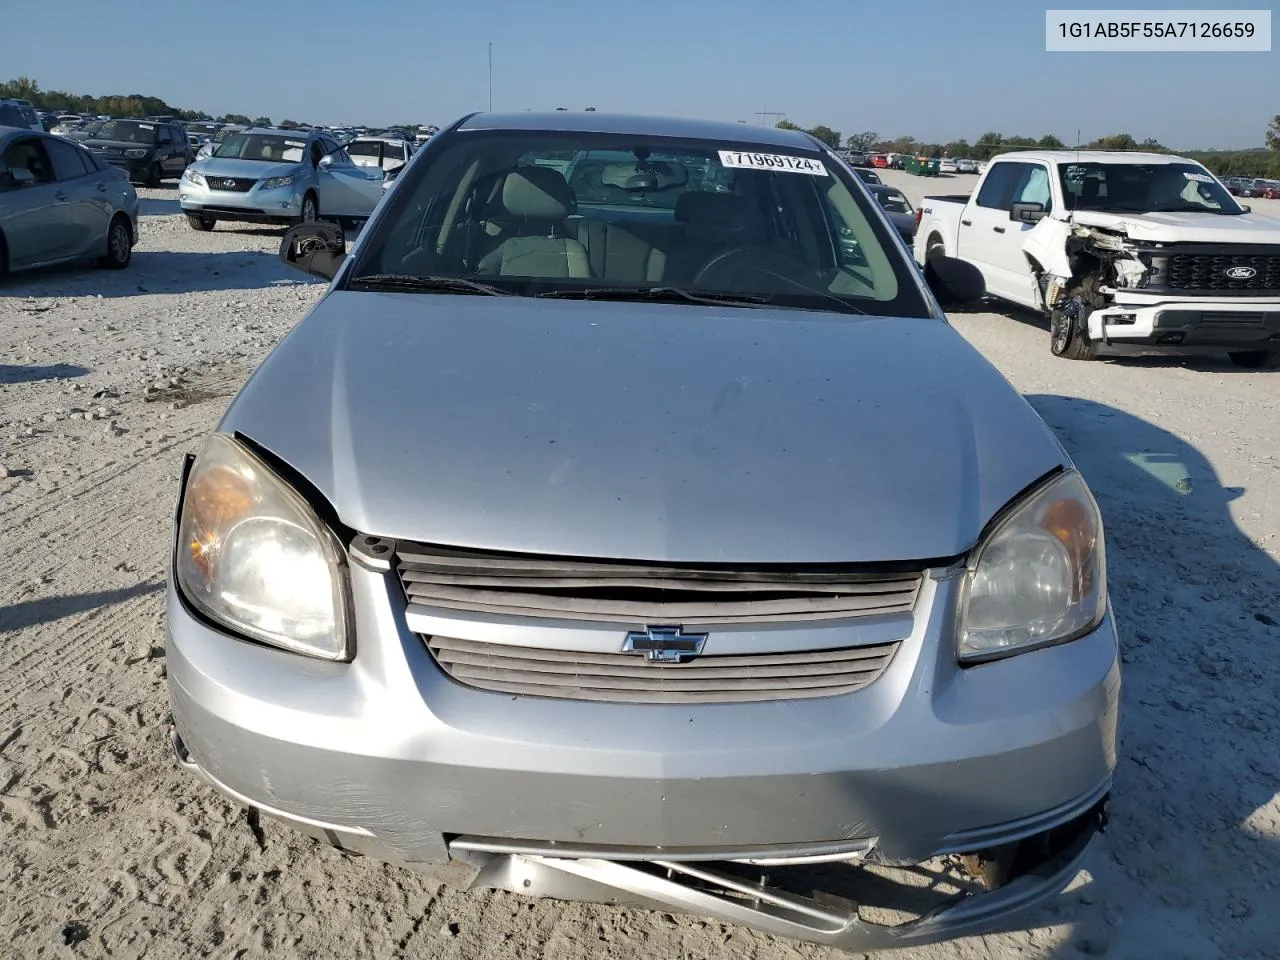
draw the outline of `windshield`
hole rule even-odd
[[[103,123],[96,135],[98,139],[141,144],[154,144],[156,139],[156,129],[154,124],[137,121],[124,121],[111,120]]]
[[[217,157],[269,162],[301,162],[305,155],[307,141],[303,139],[271,134],[247,134],[241,133],[227,136],[219,145],[213,155]]]
[[[215,123],[202,123],[198,122],[188,124],[187,129],[189,133],[205,136],[211,136],[220,129],[219,125]]]
[[[1194,163],[1144,164],[1110,163],[1068,163],[1059,165],[1059,175],[1068,209],[1125,212],[1196,212],[1235,215],[1243,212],[1224,187],[1202,167]]]
[[[889,190],[877,190],[876,195],[881,205],[889,213],[913,213],[912,208],[904,195],[900,192]]]
[[[816,151],[746,149],[739,143],[590,133],[458,133],[399,184],[348,276],[382,276],[463,279],[519,295],[604,296],[674,288],[703,296],[767,303],[778,306],[899,316],[931,315],[896,239],[887,235],[840,169],[828,165]]]

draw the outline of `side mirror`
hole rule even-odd
[[[1240,204],[1241,208],[1243,212],[1247,214],[1252,212],[1252,209],[1250,205]]]
[[[341,226],[331,223],[319,221],[297,225],[287,231],[280,245],[280,257],[286,263],[308,274],[330,280],[335,276],[346,257],[345,236]]]
[[[8,175],[12,183],[16,186],[23,187],[31,185],[35,183],[35,177],[28,168],[17,167],[8,171]]]
[[[1009,217],[1011,221],[1027,223],[1033,223],[1042,219],[1047,215],[1043,204],[1035,202],[1014,202],[1010,208]]]
[[[942,306],[955,306],[978,300],[986,294],[985,281],[981,270],[967,261],[936,253],[929,257],[925,269],[925,279],[932,292]]]

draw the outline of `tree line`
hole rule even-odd
[[[907,154],[912,156],[947,157],[986,160],[999,153],[1022,149],[1066,149],[1070,147],[1053,133],[1038,137],[1008,136],[996,131],[984,133],[973,144],[963,139],[944,143],[923,141],[909,135],[886,140],[873,130],[843,136],[839,131],[822,124],[806,129],[783,118],[776,124],[779,128],[804,131],[835,149]],[[1280,179],[1280,115],[1276,115],[1265,134],[1266,147],[1243,150],[1177,151],[1149,138],[1140,141],[1128,133],[1100,137],[1079,145],[1081,149],[1165,153],[1177,153],[1195,160],[1220,177],[1242,176]]]

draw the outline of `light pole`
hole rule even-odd
[[[489,92],[489,112],[493,111],[493,45],[491,41],[488,44],[488,70]]]

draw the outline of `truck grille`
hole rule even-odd
[[[434,659],[452,679],[467,686],[503,694],[586,701],[627,702],[641,704],[732,703],[829,697],[855,692],[874,682],[890,663],[900,643],[783,654],[699,656],[680,664],[655,664],[629,653],[590,653],[522,647],[433,636],[426,640]]]
[[[207,176],[206,179],[210,189],[215,190],[244,193],[252,189],[258,180],[250,178],[238,178],[214,176]]]
[[[1280,291],[1280,248],[1239,248],[1221,247],[1211,250],[1180,252],[1175,248],[1152,255],[1152,266],[1160,272],[1153,274],[1151,287],[1180,291],[1231,292],[1248,295],[1264,295]]]
[[[635,627],[657,624],[716,625],[835,620],[908,613],[913,609],[923,577],[919,570],[876,571],[805,566],[747,568],[718,565],[669,565],[495,554],[402,543],[397,544],[397,569],[408,603],[487,614],[600,622]]]

